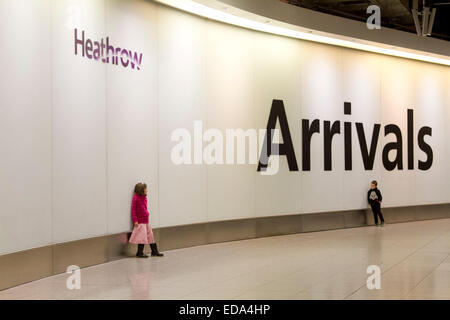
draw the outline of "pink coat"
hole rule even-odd
[[[148,224],[149,222],[149,213],[147,209],[147,197],[146,195],[142,195],[134,194],[132,201],[131,211],[132,219],[133,223],[137,222],[140,224]]]

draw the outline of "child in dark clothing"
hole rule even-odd
[[[377,180],[376,182],[375,180],[371,182],[371,188],[368,192],[367,199],[369,204],[370,204],[374,217],[375,223],[378,227],[379,226],[378,221],[378,217],[380,218],[381,222],[381,226],[384,225],[384,218],[382,214],[381,209],[382,196],[380,191],[377,187]]]

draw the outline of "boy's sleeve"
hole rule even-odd
[[[136,213],[136,197],[133,197],[132,202],[131,208],[132,222],[134,223],[138,222],[137,216]]]
[[[367,193],[367,201],[370,205],[370,189]]]
[[[382,196],[381,191],[377,190],[377,195],[380,202],[382,202]]]

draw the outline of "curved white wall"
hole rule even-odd
[[[0,5],[0,196],[0,254],[57,243],[130,230],[129,208],[133,185],[141,179],[148,183],[152,226],[159,227],[231,219],[364,208],[368,180],[378,179],[384,193],[386,207],[450,202],[450,128],[450,69],[446,67],[280,37],[225,25],[190,15],[146,1],[93,0],[1,0]],[[374,123],[397,124],[402,128],[405,149],[407,108],[414,109],[415,127],[428,126],[433,127],[433,136],[427,139],[434,151],[434,163],[429,171],[406,171],[406,148],[403,153],[405,170],[388,172],[381,166],[381,147],[390,140],[381,133],[374,171],[364,171],[356,133],[353,129],[353,171],[344,171],[343,136],[336,136],[333,145],[333,172],[323,171],[323,138],[312,138],[312,171],[289,172],[285,157],[281,158],[280,172],[274,176],[260,176],[255,165],[224,166],[214,165],[175,166],[170,159],[172,130],[182,127],[192,130],[194,120],[202,120],[206,128],[266,128],[272,99],[283,99],[297,158],[301,169],[301,119],[339,120],[363,123],[368,131]],[[74,54],[74,25],[93,40],[109,37],[112,44],[144,53],[140,71],[94,61]],[[350,117],[343,114],[343,101],[352,101],[352,113]],[[415,143],[416,161],[425,157]]]

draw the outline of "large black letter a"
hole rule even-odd
[[[278,144],[279,155],[286,155],[290,172],[291,171],[298,171],[298,167],[294,150],[292,142],[288,123],[285,111],[284,104],[282,100],[273,100],[269,117],[265,139],[264,146],[267,146],[267,151],[266,153],[263,147],[261,154],[257,171],[266,171],[268,164],[268,160],[272,152],[272,133],[276,126],[277,118],[280,124],[280,129],[283,141],[283,144]]]

